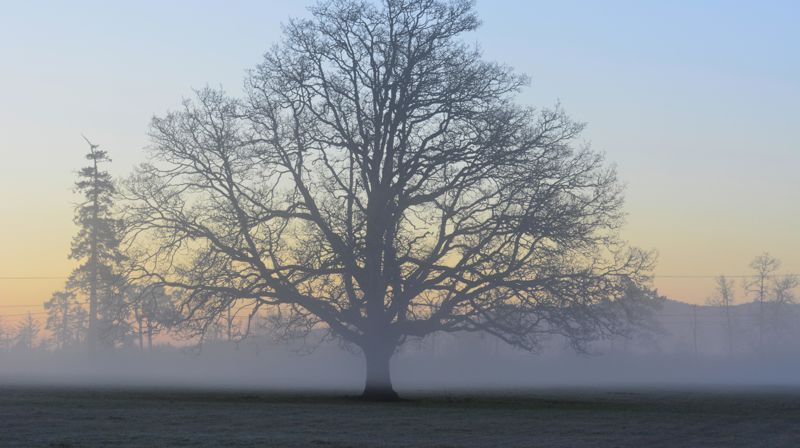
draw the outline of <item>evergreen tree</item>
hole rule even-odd
[[[86,335],[88,314],[81,304],[74,291],[67,290],[55,292],[49,300],[45,302],[44,307],[48,314],[45,328],[52,333],[56,348],[63,349],[77,345],[86,340]]]
[[[32,315],[29,312],[24,319],[17,324],[17,331],[15,339],[17,349],[28,351],[32,351],[35,347],[41,326],[37,321],[33,319]]]
[[[82,195],[84,200],[76,208],[74,221],[78,225],[79,230],[72,243],[70,258],[81,261],[81,265],[73,271],[67,283],[67,289],[88,298],[89,305],[87,342],[90,354],[96,353],[99,340],[112,346],[122,339],[129,330],[127,322],[127,311],[123,294],[124,278],[121,274],[121,265],[125,257],[120,250],[121,221],[114,218],[113,211],[116,188],[109,173],[101,169],[101,165],[111,162],[106,151],[99,150],[97,146],[88,141],[91,151],[85,156],[90,163],[79,171],[75,190]]]

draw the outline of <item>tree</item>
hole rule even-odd
[[[725,317],[725,329],[727,340],[729,353],[733,353],[733,335],[732,308],[735,302],[734,282],[723,275],[716,277],[716,287],[714,295],[707,300],[708,305],[719,307],[724,311]]]
[[[0,317],[0,348],[6,350],[10,348],[10,339],[11,341],[10,332],[6,328],[3,323]]]
[[[17,348],[22,350],[31,351],[34,349],[41,327],[41,325],[34,319],[29,312],[24,319],[17,324],[17,331],[15,339],[15,344]]]
[[[745,280],[744,285],[746,291],[753,297],[753,301],[758,303],[758,339],[759,349],[763,349],[763,344],[765,325],[765,303],[768,299],[771,277],[780,269],[780,261],[765,252],[761,255],[754,258],[750,265],[755,274],[751,279]]]
[[[76,345],[85,341],[87,332],[87,322],[88,314],[73,291],[57,291],[52,296],[44,305],[45,310],[48,314],[45,328],[53,335],[57,348],[62,349]]]
[[[800,279],[794,275],[780,275],[775,278],[771,284],[769,297],[766,305],[768,314],[767,317],[768,327],[773,336],[777,337],[784,336],[788,333],[792,337],[791,332],[796,324],[797,317],[792,305],[796,303],[796,299],[794,291],[800,284]]]
[[[127,294],[130,298],[129,303],[131,308],[140,350],[144,350],[145,340],[149,352],[153,350],[153,338],[165,328],[170,328],[179,318],[179,314],[171,298],[162,286],[156,285],[144,285],[130,284],[127,289]]]
[[[121,297],[125,279],[119,273],[120,265],[125,258],[119,248],[120,243],[121,221],[113,216],[114,198],[117,190],[109,173],[100,169],[101,164],[110,162],[107,152],[98,149],[98,145],[93,144],[87,140],[90,146],[90,152],[85,156],[91,163],[79,171],[75,190],[83,195],[84,201],[77,206],[74,220],[79,229],[72,242],[70,258],[81,261],[81,265],[72,272],[67,282],[67,290],[87,296],[89,304],[87,344],[90,354],[95,354],[99,340],[113,345],[125,330],[125,323],[121,318],[121,310],[125,309]]]
[[[771,302],[782,305],[794,304],[796,300],[794,293],[794,289],[800,285],[800,279],[794,275],[784,275],[775,279],[772,288]]]
[[[614,171],[589,146],[575,146],[583,125],[573,121],[559,108],[539,111],[514,104],[513,98],[528,81],[503,65],[483,61],[480,51],[463,43],[460,37],[479,26],[472,1],[386,0],[380,4],[344,0],[319,3],[308,20],[293,20],[285,27],[283,40],[248,77],[246,98],[239,100],[207,88],[178,110],[152,120],[152,161],[140,167],[129,181],[131,242],[143,246],[142,270],[179,294],[187,322],[213,322],[232,305],[269,309],[300,330],[324,329],[362,350],[366,361],[365,398],[393,399],[389,359],[404,341],[438,332],[484,331],[520,348],[537,349],[546,334],[564,334],[578,350],[600,335],[627,331],[626,301],[618,301],[630,283],[645,286],[652,259],[651,254],[628,248],[617,236],[622,220],[622,193]]]

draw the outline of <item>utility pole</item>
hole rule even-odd
[[[227,325],[227,341],[230,343],[232,340],[232,325],[231,306],[233,305],[229,303],[227,309],[227,317],[226,321]]]
[[[695,357],[698,357],[698,352],[697,329],[697,305],[693,305],[692,307],[693,311],[693,341],[694,351]]]

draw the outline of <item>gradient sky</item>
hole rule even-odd
[[[784,272],[800,273],[800,35],[800,1],[568,1],[478,0],[483,27],[468,39],[480,43],[487,59],[503,62],[532,77],[532,85],[519,97],[522,103],[546,107],[559,101],[574,118],[589,123],[584,137],[616,164],[627,189],[628,224],[623,235],[634,245],[660,252],[656,275],[742,275],[752,257],[766,250],[783,261]],[[113,159],[112,174],[123,176],[142,159],[150,117],[175,107],[192,89],[211,84],[239,94],[245,70],[260,62],[262,53],[280,37],[280,24],[290,16],[304,15],[308,1],[136,1],[121,2],[91,1],[7,1],[0,4],[0,226],[0,277],[33,276],[64,277],[74,265],[66,257],[72,235],[73,181],[87,148],[79,134],[84,133],[109,151]],[[27,310],[7,307],[42,303],[62,280],[0,280],[0,316]],[[656,278],[658,290],[677,299],[701,304],[712,291],[711,278]]]

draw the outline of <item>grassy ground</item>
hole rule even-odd
[[[619,447],[700,446],[705,447],[800,446],[800,390],[700,391],[633,390],[621,391],[583,389],[492,393],[488,394],[411,395],[409,400],[397,403],[365,403],[336,394],[314,394],[141,390],[31,388],[0,388],[0,447],[169,446],[214,447],[220,446],[353,447],[541,447]]]

